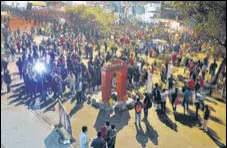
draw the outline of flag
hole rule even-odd
[[[69,116],[63,107],[63,106],[59,101],[59,120],[60,118],[59,123],[60,125],[64,125],[63,126],[68,133],[72,136],[72,131],[71,127],[70,118]]]

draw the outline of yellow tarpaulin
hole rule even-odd
[[[155,39],[152,41],[163,44],[167,44],[167,41],[158,39]]]
[[[8,14],[8,13],[4,11],[2,12],[1,10],[1,16],[9,15]]]
[[[46,3],[41,1],[32,1],[28,2],[35,6],[39,6],[44,7],[46,6]]]

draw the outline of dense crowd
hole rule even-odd
[[[149,110],[154,103],[156,110],[166,113],[166,99],[169,98],[174,112],[177,112],[177,107],[180,103],[184,108],[184,112],[188,111],[188,107],[192,100],[196,108],[196,118],[198,119],[198,113],[200,109],[205,111],[204,120],[204,127],[207,132],[207,121],[210,115],[209,108],[204,102],[205,90],[209,90],[209,95],[211,96],[214,88],[212,82],[207,80],[207,74],[212,78],[216,77],[218,66],[216,58],[210,64],[210,57],[206,56],[204,59],[194,60],[190,55],[182,56],[182,45],[187,42],[191,42],[191,50],[198,51],[202,50],[201,44],[194,40],[190,34],[182,34],[181,38],[178,42],[173,44],[170,38],[164,49],[170,56],[160,68],[160,74],[161,80],[160,84],[153,84],[152,79],[154,72],[159,70],[157,63],[150,65],[139,56],[142,55],[153,56],[152,52],[159,53],[158,46],[154,43],[152,38],[147,38],[143,41],[142,37],[150,33],[140,29],[139,35],[132,36],[132,32],[119,38],[113,37],[123,49],[120,55],[117,54],[118,48],[115,46],[108,47],[108,41],[104,40],[105,53],[101,52],[101,45],[99,39],[86,40],[87,37],[81,33],[73,31],[69,24],[54,20],[43,30],[38,26],[32,26],[29,31],[23,31],[18,29],[12,33],[9,25],[10,19],[4,18],[1,29],[2,41],[1,50],[7,58],[1,58],[1,90],[3,82],[7,85],[7,92],[11,91],[10,87],[12,82],[11,76],[8,69],[8,63],[11,59],[14,61],[16,55],[21,55],[16,62],[20,78],[23,79],[25,96],[30,99],[29,107],[33,107],[37,96],[41,97],[42,101],[46,102],[48,98],[62,99],[67,87],[70,89],[70,93],[74,96],[72,102],[76,99],[78,103],[86,101],[87,94],[92,91],[97,91],[101,84],[101,69],[105,62],[111,61],[111,59],[116,58],[121,59],[129,64],[128,81],[129,87],[136,90],[142,86],[146,86],[146,91],[143,103],[141,95],[136,95],[135,100],[135,112],[136,122],[140,122],[142,109],[144,112],[144,119],[147,120]],[[106,141],[109,148],[114,147],[115,143],[116,130],[114,125],[110,126],[108,121],[102,133],[98,132],[97,137],[90,144],[95,148],[104,147]],[[226,66],[222,65],[218,81],[223,86],[219,86],[222,90],[222,95],[225,100],[226,96]],[[189,76],[180,75],[176,79],[169,70],[172,66],[185,66],[185,72],[189,71]],[[83,127],[80,142],[82,148],[86,148],[87,142],[87,127]],[[34,35],[40,35],[47,36],[47,40],[43,38],[39,45],[34,40]],[[44,65],[44,70],[40,73],[36,66]],[[180,81],[184,83],[183,88],[178,88],[177,83]],[[88,59],[88,64],[84,63],[84,59]],[[160,87],[167,84],[168,88]],[[164,32],[159,37],[166,36]],[[95,51],[99,54],[94,55]]]

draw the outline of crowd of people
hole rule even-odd
[[[166,112],[166,106],[167,98],[169,98],[173,108],[173,112],[177,113],[177,107],[180,103],[184,108],[184,113],[188,112],[188,107],[190,103],[194,103],[196,108],[196,118],[199,119],[199,109],[205,111],[203,128],[207,132],[207,121],[210,115],[210,109],[208,105],[204,103],[205,89],[209,90],[210,97],[213,91],[213,85],[211,81],[206,78],[208,74],[212,79],[217,73],[218,66],[216,58],[212,63],[209,63],[211,57],[207,56],[203,59],[195,60],[188,55],[183,58],[181,45],[188,41],[194,44],[195,41],[187,34],[181,38],[177,44],[178,46],[173,45],[169,38],[166,50],[171,55],[162,66],[160,72],[161,82],[153,85],[152,78],[155,71],[160,71],[156,63],[150,65],[139,56],[143,54],[149,56],[149,52],[157,52],[156,48],[151,37],[142,41],[141,35],[133,37],[130,33],[123,36],[128,36],[130,39],[123,37],[118,40],[123,49],[119,56],[117,53],[118,49],[116,46],[108,47],[107,39],[104,42],[105,53],[101,52],[101,45],[99,39],[87,40],[85,35],[77,32],[75,33],[67,23],[63,23],[57,20],[52,21],[48,27],[47,31],[43,31],[37,26],[32,26],[30,30],[22,30],[18,29],[12,33],[9,24],[10,19],[3,19],[4,24],[1,29],[1,34],[3,35],[1,49],[5,53],[11,51],[7,58],[1,58],[1,89],[4,82],[7,86],[7,92],[11,91],[10,87],[12,82],[8,67],[8,62],[16,60],[16,55],[21,55],[16,62],[20,78],[23,79],[25,96],[30,99],[29,107],[34,107],[35,97],[40,96],[45,103],[48,98],[62,99],[67,87],[70,89],[70,93],[74,96],[71,102],[77,101],[79,103],[86,101],[87,94],[91,92],[97,91],[101,84],[101,69],[104,64],[114,58],[120,59],[129,64],[128,75],[128,85],[137,90],[142,86],[146,86],[146,92],[143,100],[140,94],[135,96],[135,123],[140,123],[142,110],[144,113],[144,120],[148,120],[148,112],[151,107],[155,106],[157,111]],[[115,144],[116,130],[114,125],[110,125],[108,120],[105,126],[97,133],[97,137],[91,143],[91,147],[98,148],[104,147],[113,148]],[[169,66],[185,66],[185,71],[189,71],[189,76],[181,78],[175,78],[169,70]],[[217,82],[222,82],[222,97],[226,99],[226,66],[224,65],[221,69],[220,77]],[[81,148],[87,148],[89,144],[87,134],[88,128],[84,125],[80,137]],[[37,44],[34,40],[34,35],[47,35],[47,39],[42,39],[41,43]],[[44,69],[41,73],[36,67],[37,64],[44,64]],[[191,50],[199,48],[198,43],[191,47]],[[180,81],[184,84],[182,88],[177,87]],[[87,67],[83,59],[88,59]],[[140,47],[136,46],[135,42],[140,43]],[[167,84],[168,88],[160,87]],[[142,34],[146,35],[145,30]]]
[[[103,125],[97,133],[97,137],[90,141],[87,135],[88,130],[87,126],[83,126],[80,135],[80,148],[88,148],[89,146],[89,140],[90,142],[90,147],[95,148],[107,148],[105,147],[111,148],[115,148],[116,137],[117,131],[115,128],[115,125],[110,125],[109,121],[106,121],[105,125]]]

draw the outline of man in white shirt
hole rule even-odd
[[[80,103],[81,102],[82,92],[82,81],[83,80],[79,79],[79,85],[77,91],[77,102]]]
[[[147,77],[146,88],[148,93],[151,94],[152,92],[152,73],[151,69],[148,69],[147,72]]]
[[[81,133],[80,134],[80,148],[88,148],[88,142],[89,144],[88,140],[87,131],[87,126],[83,126],[82,129]]]
[[[76,78],[73,72],[71,70],[67,78],[66,79],[66,80],[70,87],[70,90],[72,94],[76,94],[75,90]]]
[[[161,110],[164,114],[166,110],[166,99],[168,95],[168,92],[164,89],[162,93],[161,94]]]

